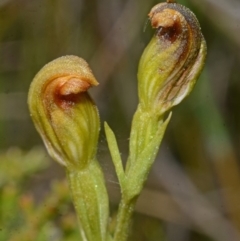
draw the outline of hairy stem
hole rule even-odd
[[[87,169],[81,170],[68,170],[67,174],[74,204],[80,222],[81,228],[81,234],[84,241],[94,241],[92,240],[101,241],[106,241],[107,233],[107,226],[109,213],[108,204],[108,197],[103,176],[99,165],[96,160],[92,160]]]
[[[131,200],[123,198],[122,199],[119,206],[118,214],[117,218],[117,222],[114,235],[114,241],[126,241],[129,235],[131,229],[132,217],[134,211],[134,207],[137,199]]]

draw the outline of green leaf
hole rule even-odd
[[[106,122],[104,124],[105,132],[107,139],[108,145],[110,152],[115,168],[117,175],[121,188],[125,187],[124,186],[125,175],[124,171],[121,157],[117,143],[116,138],[114,133]]]

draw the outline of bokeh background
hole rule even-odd
[[[89,63],[100,84],[91,93],[99,108],[102,121],[107,121],[114,130],[118,139],[123,158],[127,158],[129,133],[132,117],[137,105],[137,81],[136,77],[138,62],[142,52],[153,34],[151,27],[147,23],[147,14],[158,1],[154,0],[33,0],[0,0],[0,229],[0,241],[63,241],[81,240],[77,228],[77,222],[69,196],[63,168],[50,160],[30,119],[27,107],[27,94],[30,83],[36,73],[44,64],[62,55],[73,54],[85,58]],[[240,0],[179,0],[178,2],[190,8],[198,16],[208,47],[208,54],[205,68],[192,94],[173,110],[173,117],[168,128],[158,157],[153,167],[143,192],[137,204],[131,241],[231,241],[240,240],[240,52]],[[104,134],[101,132],[98,155],[105,174],[110,196],[112,212],[114,216],[119,198],[119,187],[109,155]]]

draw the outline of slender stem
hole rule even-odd
[[[68,177],[69,183],[71,189],[73,201],[81,226],[81,232],[83,240],[92,241],[106,241],[107,234],[107,226],[109,214],[108,197],[102,172],[98,163],[96,160],[92,160],[89,164],[87,168],[82,170],[67,170]]]
[[[126,241],[129,235],[131,228],[132,216],[134,211],[134,207],[136,202],[136,199],[132,200],[134,199],[129,200],[129,199],[122,198],[121,202],[120,203],[118,212],[116,228],[115,229],[114,237],[113,241]]]

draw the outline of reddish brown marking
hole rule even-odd
[[[90,86],[90,84],[86,82],[80,81],[79,80],[78,85],[74,85],[77,83],[75,81],[74,84],[67,83],[62,86],[57,90],[55,91],[54,100],[57,105],[63,109],[67,110],[68,109],[70,108],[80,101],[81,97],[81,95],[85,93]]]
[[[67,110],[68,109],[70,108],[80,101],[81,93],[77,93],[79,94],[74,94],[64,95],[56,94],[54,99],[56,104],[63,109]]]
[[[168,27],[159,27],[157,30],[157,35],[158,37],[162,37],[166,40],[170,41],[172,43],[176,40],[181,33],[182,31],[181,25],[180,23],[176,21],[173,25],[174,26]]]
[[[48,116],[50,112],[56,108],[56,105],[61,108],[65,110],[69,109],[70,108],[80,101],[81,97],[91,86],[91,85],[88,80],[81,79],[77,76],[61,76],[63,77],[58,77],[53,79],[49,82],[48,83],[43,90],[43,103],[45,107],[47,115],[48,113]]]
[[[166,40],[170,41],[171,43],[175,41],[182,32],[182,27],[180,18],[178,12],[172,9],[163,9],[162,11],[158,12],[150,12],[151,23],[153,28],[157,28],[157,36],[160,37],[164,38]]]

